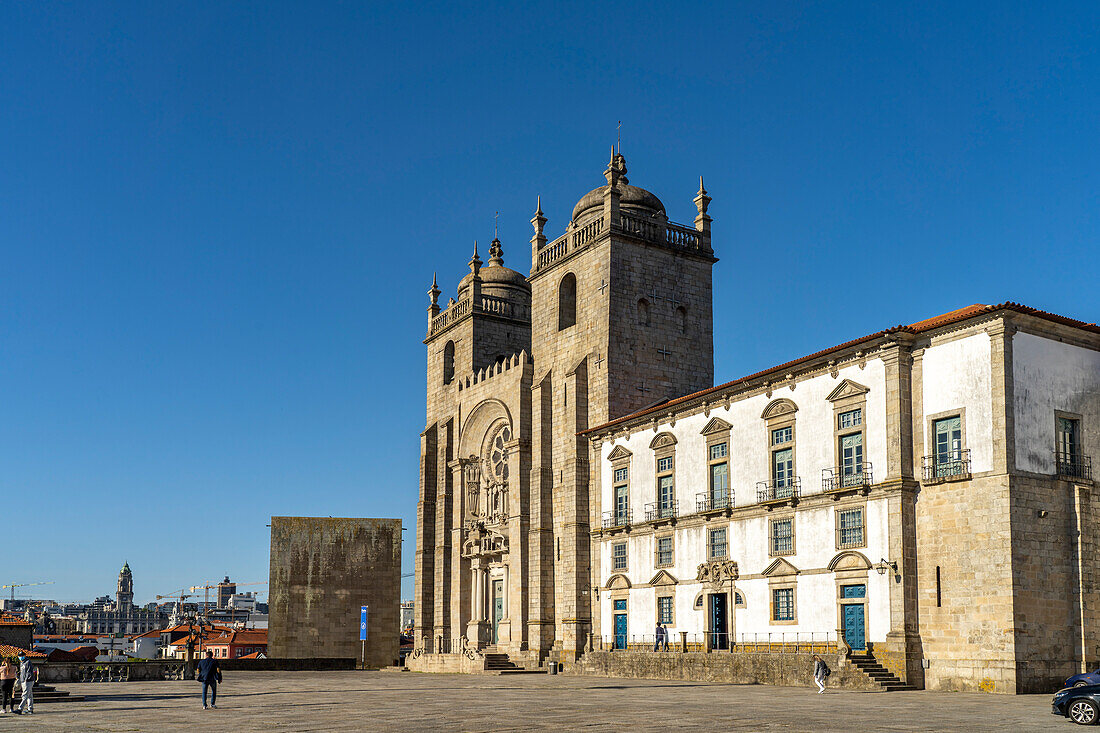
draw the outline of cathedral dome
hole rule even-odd
[[[500,265],[490,264],[481,268],[479,273],[482,283],[482,293],[497,295],[494,290],[506,290],[519,289],[530,293],[530,284],[522,273]],[[459,283],[458,292],[460,297],[468,288],[473,276],[472,274],[466,274]]]
[[[503,298],[518,297],[525,302],[529,302],[531,289],[530,284],[524,274],[503,266],[503,252],[499,239],[494,238],[490,248],[490,259],[486,266],[480,268],[478,273],[481,281],[481,292],[486,295]],[[460,300],[468,290],[473,277],[471,273],[463,277],[458,286],[457,291]]]
[[[652,193],[642,188],[628,184],[622,179],[616,187],[620,197],[619,203],[620,208],[633,211],[647,215],[665,215],[665,209],[662,202]],[[604,199],[610,186],[606,184],[587,193],[578,201],[572,213],[572,219],[575,223],[583,216],[597,209],[602,209]]]

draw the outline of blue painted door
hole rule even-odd
[[[843,608],[845,638],[849,646],[857,650],[866,649],[865,630],[865,613],[863,604],[846,604]]]
[[[497,644],[499,640],[499,626],[503,616],[503,580],[494,580],[492,589],[493,595],[493,612],[492,635],[492,644]]]
[[[627,647],[627,626],[626,599],[614,600],[614,609],[616,612],[614,616],[614,648],[625,650]]]
[[[709,595],[710,613],[711,649],[724,649],[728,648],[727,598],[725,594],[713,594]]]

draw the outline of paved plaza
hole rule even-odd
[[[472,731],[583,730],[587,731],[686,730],[761,731],[924,731],[964,730],[1073,731],[1077,726],[1049,713],[1050,695],[1015,696],[922,692],[877,693],[832,691],[822,696],[810,689],[661,681],[559,676],[469,676],[387,672],[226,672],[217,710],[202,710],[196,682],[147,682],[76,684],[61,687],[86,697],[86,702],[41,704],[34,716],[0,715],[0,731],[408,731],[431,730]]]

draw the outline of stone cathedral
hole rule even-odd
[[[483,264],[476,249],[453,297],[441,306],[439,286],[433,280],[427,318],[426,426],[422,434],[416,564],[414,669],[457,669],[490,653],[507,654],[512,662],[533,667],[549,658],[572,659],[582,652],[593,626],[592,508],[590,504],[590,444],[581,432],[669,398],[708,388],[713,384],[712,290],[711,200],[699,179],[693,228],[670,222],[660,198],[628,182],[625,158],[614,149],[601,185],[580,197],[561,235],[548,242],[540,200],[534,215],[530,275],[506,267],[502,243],[495,237]]]

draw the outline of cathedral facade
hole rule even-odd
[[[596,674],[783,683],[771,662],[752,669],[749,654],[820,651],[858,669],[865,684],[1016,693],[1044,691],[1100,662],[1100,493],[1095,490],[1091,459],[1100,449],[1100,326],[1015,304],[975,305],[859,338],[713,387],[711,202],[700,180],[693,228],[671,223],[659,198],[627,182],[625,159],[613,152],[604,183],[579,199],[561,237],[548,242],[540,203],[534,216],[529,277],[504,266],[502,244],[494,239],[485,267],[476,252],[445,309],[432,282],[427,332],[427,425],[421,437],[413,670],[474,671],[511,663],[534,668],[550,658]],[[654,652],[657,623],[667,630],[673,650],[661,659]]]
[[[488,647],[528,664],[580,654],[592,629],[593,591],[591,566],[590,449],[581,432],[667,398],[704,389],[713,383],[711,268],[715,262],[707,208],[710,201],[700,179],[693,228],[670,222],[661,201],[651,192],[629,184],[624,156],[614,152],[604,174],[605,182],[579,199],[561,237],[547,241],[541,200],[532,220],[530,276],[505,267],[502,243],[493,240],[484,266],[475,248],[468,270],[445,308],[439,304],[440,288],[433,282],[428,315],[426,428],[422,434],[416,565],[415,665],[422,654],[477,655]]]

